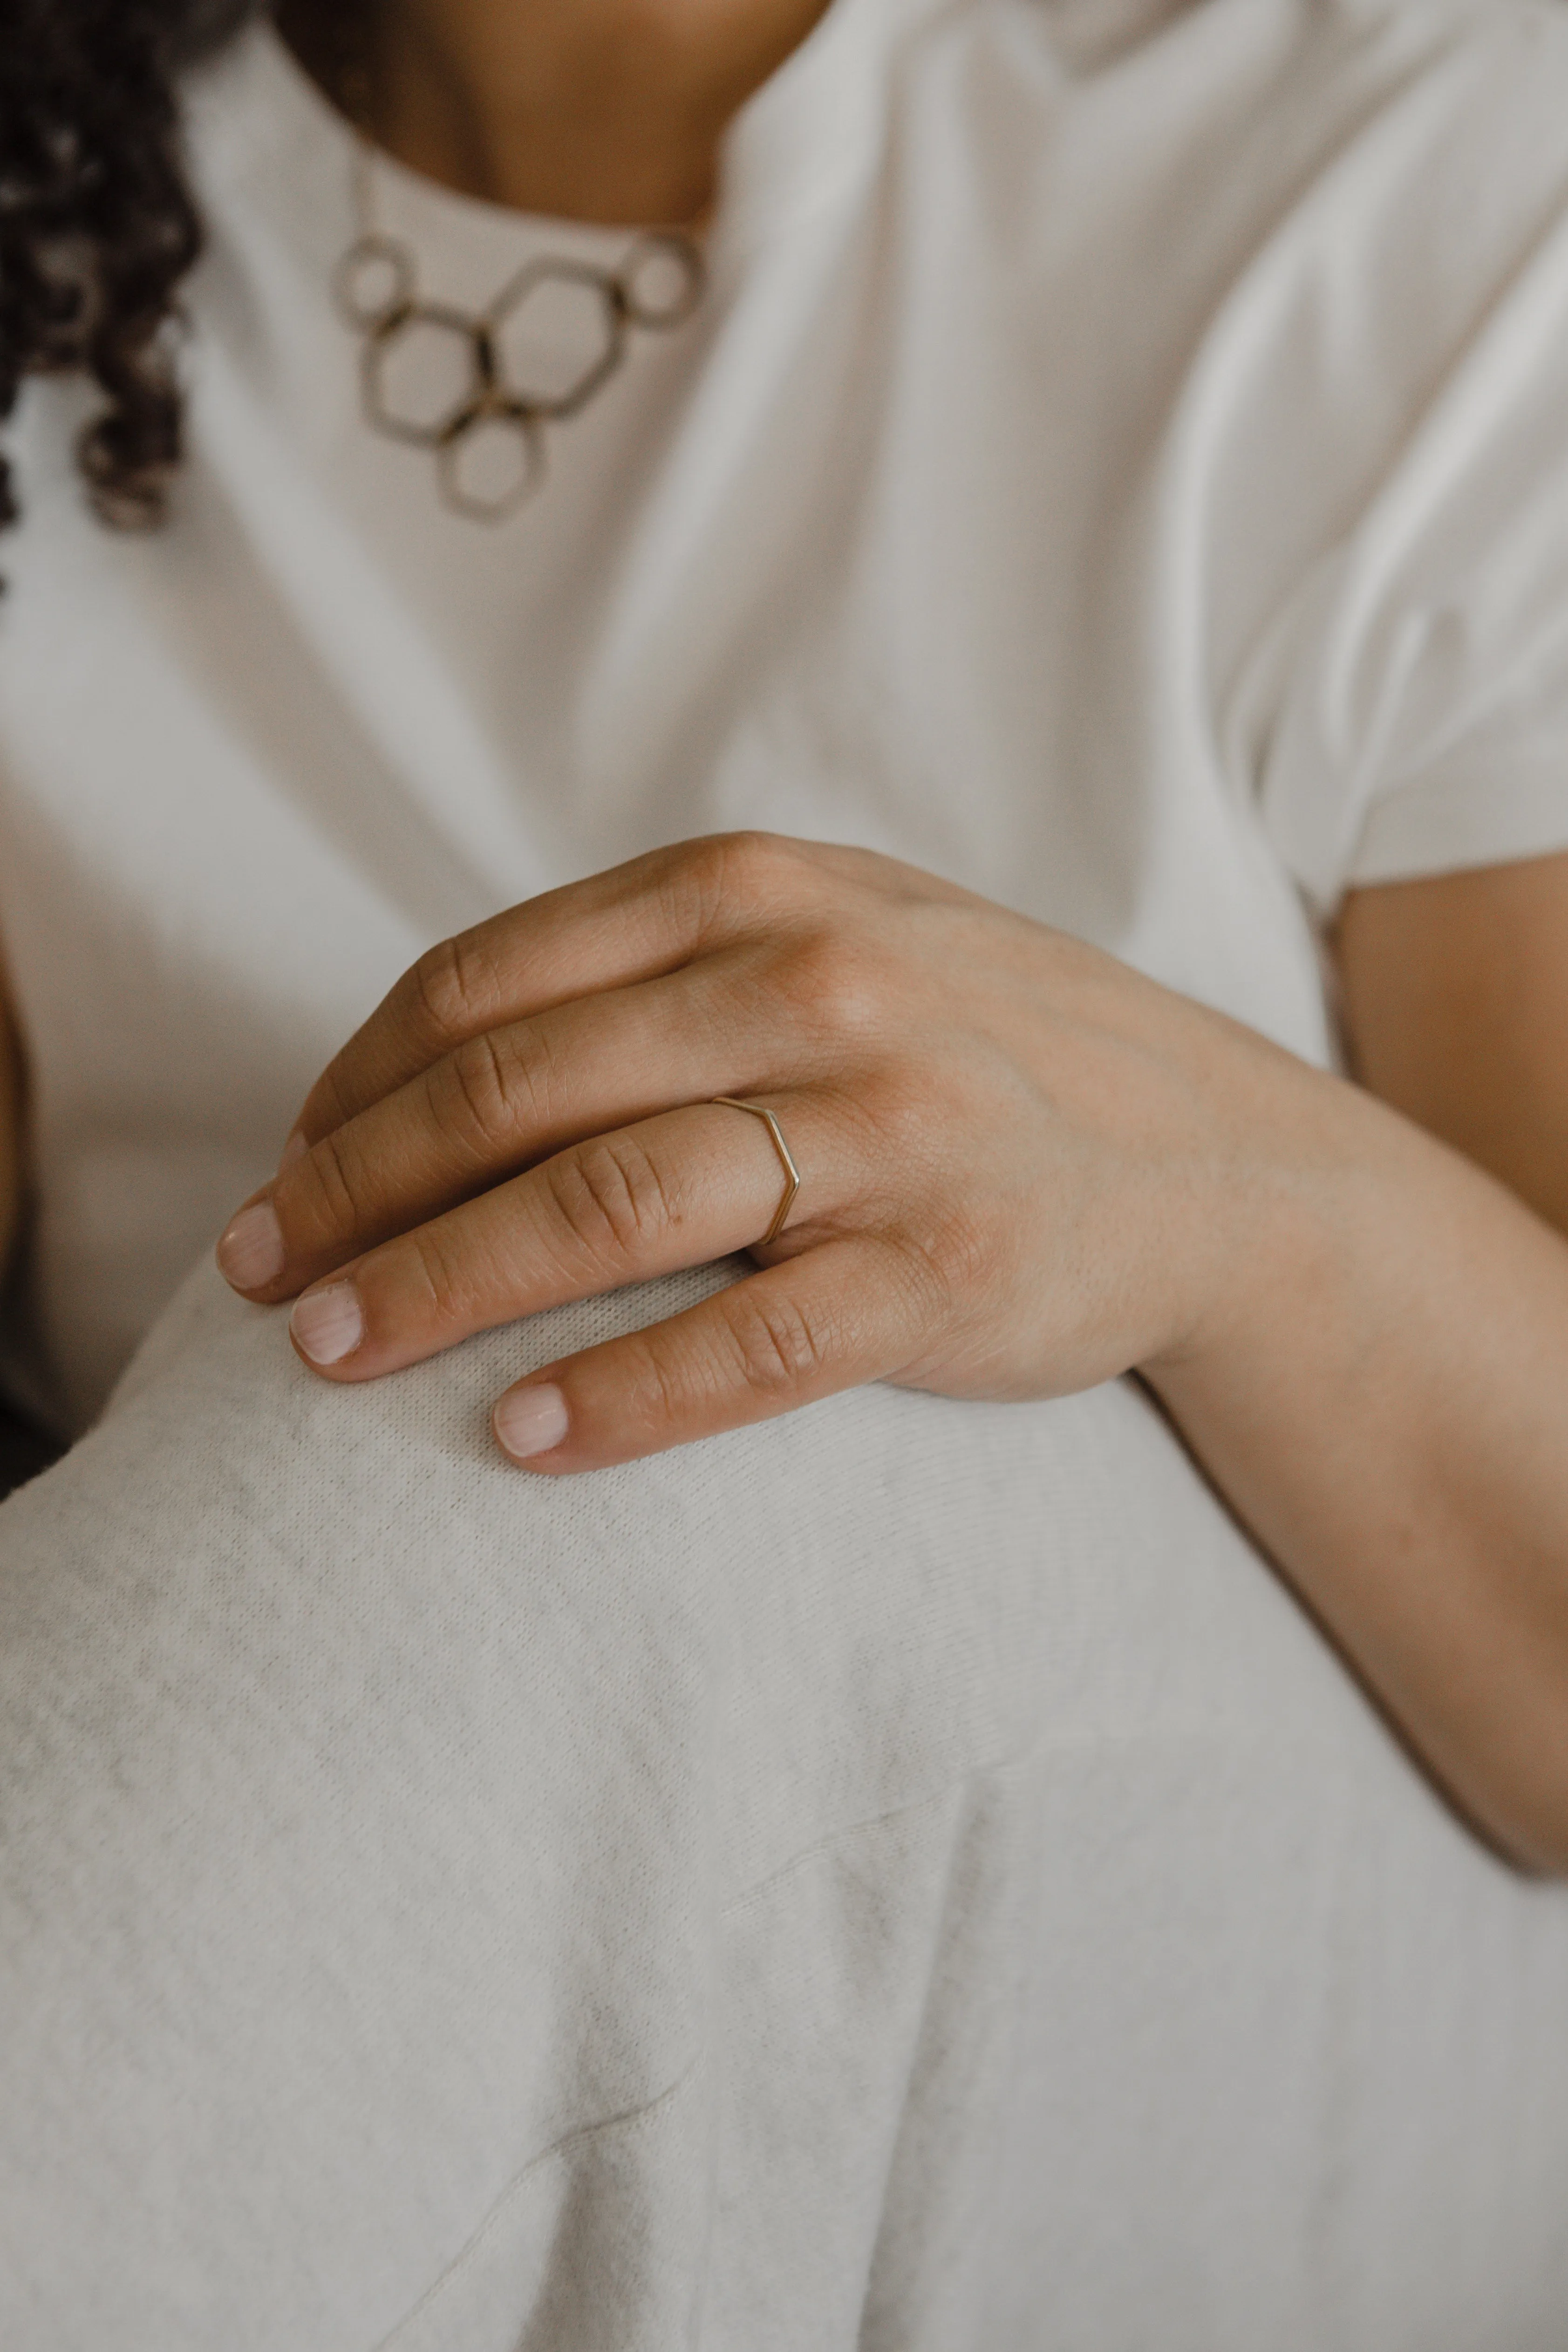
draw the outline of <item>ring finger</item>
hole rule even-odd
[[[780,1034],[742,959],[730,957],[689,971],[553,1008],[544,1015],[479,1034],[289,1161],[273,1183],[237,1213],[218,1244],[219,1267],[237,1288],[258,1299],[289,1297],[384,1241],[426,1222],[566,1147],[718,1092],[734,1074],[737,1030],[775,1080],[788,1077],[799,1049]]]
[[[772,1224],[789,1181],[766,1122],[728,1104],[693,1103],[572,1146],[509,1181],[383,1244],[304,1292],[295,1304],[289,1328],[299,1352],[316,1369],[337,1380],[369,1379],[417,1361],[479,1330],[568,1301],[757,1246]],[[758,1097],[775,1116],[802,1179],[774,1251],[787,1256],[858,1188],[846,1177],[845,1128],[821,1093]]]

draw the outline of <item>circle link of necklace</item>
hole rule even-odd
[[[669,331],[688,320],[705,290],[704,261],[691,239],[677,231],[650,231],[634,239],[617,268],[565,257],[538,257],[521,266],[482,310],[472,311],[423,296],[414,247],[376,225],[370,149],[362,146],[356,156],[354,192],[357,234],[333,270],[332,291],[341,316],[361,337],[361,402],[366,423],[387,438],[434,453],[439,495],[451,511],[490,524],[505,521],[539,488],[546,473],[545,425],[565,422],[582,411],[624,363],[632,331]],[[553,322],[562,353],[554,366],[525,348],[530,329]]]

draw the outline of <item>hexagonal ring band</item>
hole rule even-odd
[[[710,1099],[714,1105],[737,1108],[753,1116],[766,1126],[784,1175],[784,1188],[772,1221],[756,1246],[768,1246],[778,1237],[783,1229],[801,1183],[800,1173],[775,1114],[763,1104],[743,1098],[721,1096]]]

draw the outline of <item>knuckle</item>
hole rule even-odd
[[[351,1139],[352,1129],[345,1128],[331,1132],[291,1165],[277,1189],[286,1213],[286,1223],[310,1246],[355,1234],[369,1203],[363,1199],[365,1171]]]
[[[907,1066],[880,1066],[859,1079],[857,1104],[879,1161],[890,1171],[901,1192],[928,1192],[941,1182],[943,1157],[950,1141],[943,1118],[933,1117],[931,1092]]]
[[[520,1050],[513,1040],[482,1030],[457,1048],[430,1077],[431,1110],[442,1132],[468,1147],[477,1160],[487,1167],[517,1146],[530,1129],[537,1126],[540,1106],[538,1067],[526,1050]]]
[[[958,1210],[941,1218],[924,1232],[913,1236],[905,1254],[905,1278],[913,1293],[916,1305],[928,1310],[939,1302],[944,1304],[973,1297],[994,1287],[1001,1266],[997,1233],[986,1221]]]
[[[797,845],[784,836],[756,829],[747,829],[718,837],[715,844],[729,887],[736,895],[748,898],[772,895],[782,885],[792,885],[798,876],[801,861]]]
[[[398,1246],[406,1255],[400,1289],[410,1276],[421,1295],[424,1311],[436,1324],[468,1323],[481,1318],[474,1282],[451,1228],[437,1221],[407,1234]]]
[[[299,1124],[305,1130],[313,1128],[328,1133],[345,1124],[353,1115],[358,1106],[345,1087],[342,1072],[344,1055],[339,1055],[327,1066],[316,1081],[301,1108]]]
[[[542,1171],[555,1211],[575,1239],[596,1259],[626,1260],[635,1257],[655,1234],[679,1223],[679,1209],[655,1160],[642,1144],[625,1135],[594,1139],[548,1161]]]
[[[867,945],[837,925],[816,924],[795,936],[782,947],[776,982],[799,1016],[821,1033],[835,1039],[860,1040],[878,1034],[882,1024],[884,992],[876,959]]]
[[[471,1034],[496,1009],[496,991],[493,961],[472,934],[460,934],[439,942],[420,957],[408,973],[409,1008],[425,1040],[441,1046]]]
[[[879,1260],[878,1288],[887,1314],[910,1339],[925,1339],[977,1313],[993,1314],[998,1301],[1016,1299],[1025,1275],[993,1221],[961,1208],[950,1207],[913,1218],[906,1209],[875,1235]]]
[[[714,1365],[702,1350],[692,1347],[687,1336],[665,1324],[635,1335],[626,1342],[629,1378],[628,1393],[636,1418],[648,1430],[680,1428],[718,1393],[720,1384]]]
[[[709,836],[684,845],[676,858],[668,878],[679,923],[700,938],[731,932],[737,922],[784,902],[797,890],[802,860],[796,845],[784,837],[751,830]]]
[[[741,1284],[726,1300],[723,1318],[734,1352],[735,1367],[748,1389],[767,1399],[792,1391],[825,1369],[828,1360],[827,1335],[800,1303],[774,1293],[759,1297],[746,1296],[751,1285]]]

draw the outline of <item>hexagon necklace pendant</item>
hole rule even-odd
[[[362,404],[367,422],[384,436],[434,453],[440,496],[452,511],[494,524],[511,516],[540,486],[546,469],[545,427],[579,413],[622,366],[631,330],[670,331],[689,319],[704,291],[705,271],[697,247],[679,232],[653,231],[636,239],[616,269],[569,259],[537,258],[518,270],[484,309],[473,313],[421,296],[415,250],[374,225],[369,150],[356,158],[355,194],[359,232],[333,271],[333,293],[342,316],[361,336]]]

